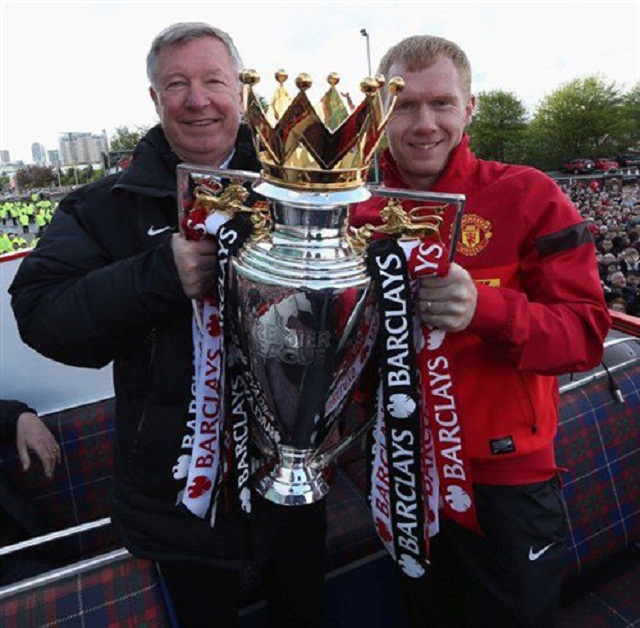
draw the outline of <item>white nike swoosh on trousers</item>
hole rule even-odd
[[[154,227],[156,226],[150,226],[147,233],[150,236],[155,236],[168,230],[172,228],[170,226],[166,226],[158,228]]]
[[[534,551],[532,545],[529,550],[529,560],[534,561],[541,557],[541,556],[556,543],[552,542],[539,550],[540,551]]]

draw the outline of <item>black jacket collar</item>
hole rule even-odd
[[[113,189],[117,192],[124,190],[154,197],[176,197],[176,169],[181,161],[170,146],[160,125],[156,125],[141,139],[134,152],[130,166],[124,171]],[[254,172],[259,171],[260,166],[255,153],[250,130],[246,125],[241,125],[236,139],[235,152],[229,165],[230,169],[246,170]]]

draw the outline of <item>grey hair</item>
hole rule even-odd
[[[153,86],[157,67],[157,59],[159,52],[165,48],[181,45],[200,38],[213,38],[219,40],[225,47],[229,54],[234,72],[237,76],[243,65],[241,57],[230,35],[222,30],[202,22],[184,22],[170,25],[158,34],[154,39],[146,59],[147,76]]]
[[[471,95],[471,68],[470,63],[464,51],[455,43],[443,38],[429,35],[416,35],[404,39],[389,49],[380,62],[378,71],[388,79],[392,78],[388,74],[393,64],[401,64],[408,72],[414,72],[429,67],[439,59],[446,58],[451,60],[459,73],[467,96]]]

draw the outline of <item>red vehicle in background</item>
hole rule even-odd
[[[594,169],[597,171],[610,172],[619,170],[620,166],[618,162],[610,158],[606,158],[602,157],[594,160]]]
[[[595,170],[595,165],[594,160],[582,158],[575,158],[565,162],[562,166],[562,170],[567,173],[576,174],[589,174]]]

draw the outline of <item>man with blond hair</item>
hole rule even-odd
[[[442,503],[443,482],[448,479],[439,468],[441,500],[439,529],[430,542],[430,564],[425,578],[416,580],[400,575],[411,626],[551,626],[555,620],[565,559],[567,527],[553,446],[557,425],[557,373],[590,369],[599,363],[610,321],[597,271],[594,246],[588,226],[553,180],[533,168],[480,160],[470,151],[467,130],[475,108],[469,59],[459,46],[443,38],[424,35],[406,38],[385,53],[378,70],[388,78],[401,75],[407,85],[399,95],[387,129],[389,147],[380,159],[386,187],[466,195],[460,241],[447,243],[456,250],[455,261],[445,275],[421,277],[415,307],[423,325],[446,333],[443,351],[450,369],[450,405],[456,407],[456,429],[439,424],[445,406],[427,418],[435,444],[469,476],[470,500],[456,506],[473,513],[468,526]],[[354,226],[380,221],[381,201],[374,199],[356,207],[351,219]],[[442,236],[451,239],[454,208],[444,211]],[[406,212],[417,203],[404,202]]]

